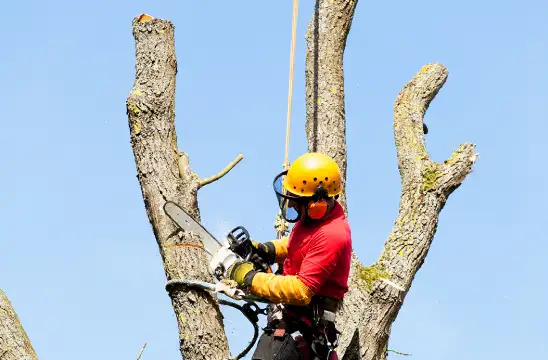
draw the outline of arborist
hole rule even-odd
[[[275,273],[257,272],[251,262],[246,262],[236,257],[227,248],[216,255],[216,261],[223,264],[228,279],[233,280],[252,294],[265,298],[275,305],[252,358],[265,360],[282,359],[324,360],[337,358],[335,353],[339,332],[335,327],[335,314],[348,288],[352,245],[350,228],[343,209],[337,199],[343,188],[341,170],[333,159],[323,153],[306,153],[295,160],[288,169],[277,175],[274,180],[274,188],[284,219],[294,225],[288,237],[263,243],[253,242],[254,254],[269,264],[279,264],[282,270]]]

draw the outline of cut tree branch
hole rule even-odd
[[[215,175],[199,181],[199,185],[198,188],[200,188],[206,185],[216,181],[223,177],[243,159],[243,155],[239,154],[230,164],[225,167],[222,171]]]
[[[37,360],[38,358],[32,345],[11,303],[5,293],[0,288],[0,359],[5,360]]]
[[[174,27],[171,22],[142,15],[133,19],[133,34],[135,39],[136,73],[133,88],[126,102],[131,143],[145,207],[162,259],[167,280],[189,278],[212,283],[213,279],[208,270],[206,256],[199,246],[176,246],[182,244],[202,245],[200,239],[194,234],[180,231],[162,210],[166,200],[175,201],[199,222],[200,218],[197,199],[198,178],[191,169],[188,154],[178,151],[175,127],[175,90],[177,67],[174,38]],[[195,360],[201,359],[214,360],[227,359],[229,352],[222,316],[217,299],[209,293],[176,285],[169,291],[179,330],[180,350],[183,358]]]

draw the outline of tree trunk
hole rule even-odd
[[[5,293],[0,288],[0,359],[5,360],[37,360],[38,358],[24,329],[21,324],[17,315]]]
[[[200,217],[197,200],[197,192],[200,182],[189,166],[188,155],[177,150],[177,138],[175,130],[175,90],[177,67],[174,39],[174,26],[168,21],[142,15],[133,20],[133,33],[136,44],[136,76],[133,88],[127,100],[127,110],[132,148],[134,153],[138,180],[141,186],[144,203],[161,255],[167,280],[187,278],[213,282],[207,266],[207,260],[199,238],[192,234],[179,231],[162,209],[167,200],[175,201],[199,221]],[[169,293],[177,319],[181,353],[183,358],[191,360],[205,359],[209,360],[226,359],[229,353],[223,322],[217,299],[207,292],[178,286],[172,288]]]
[[[346,127],[344,97],[343,56],[347,38],[352,22],[357,0],[317,0],[307,33],[306,72],[306,131],[308,142],[308,150],[312,152],[323,152],[333,157],[340,167],[345,182],[347,161],[346,150]],[[342,193],[339,200],[346,212],[346,194]]]
[[[403,88],[395,102],[394,130],[402,187],[399,213],[394,227],[377,262],[373,266],[363,267],[353,252],[351,275],[349,281],[350,289],[338,314],[337,323],[342,333],[338,350],[339,356],[346,360],[354,359],[371,360],[385,359],[391,326],[401,307],[415,275],[423,264],[437,227],[438,217],[448,197],[462,183],[475,161],[474,144],[463,144],[453,154],[450,159],[441,164],[433,162],[429,157],[424,144],[423,119],[425,111],[447,78],[447,69],[440,64],[432,64],[426,66]],[[306,81],[307,109],[306,130],[309,151],[318,151],[332,156],[339,165],[345,177],[347,160],[344,97],[343,55],[357,0],[318,0],[308,28],[306,62]],[[346,210],[346,195],[339,199]]]

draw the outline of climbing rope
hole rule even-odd
[[[292,34],[290,54],[289,80],[288,93],[288,99],[286,123],[285,152],[284,165],[284,170],[289,169],[289,145],[290,135],[291,115],[292,107],[293,89],[294,67],[295,55],[297,22],[298,14],[298,0],[294,0],[293,3],[292,26]],[[278,233],[278,238],[282,237],[286,231],[287,227],[285,220],[282,218],[280,222],[276,226]]]

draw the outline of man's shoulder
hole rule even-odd
[[[340,218],[329,222],[319,228],[318,234],[320,235],[330,242],[340,244],[340,245],[351,242],[351,232],[349,224],[345,218]]]

